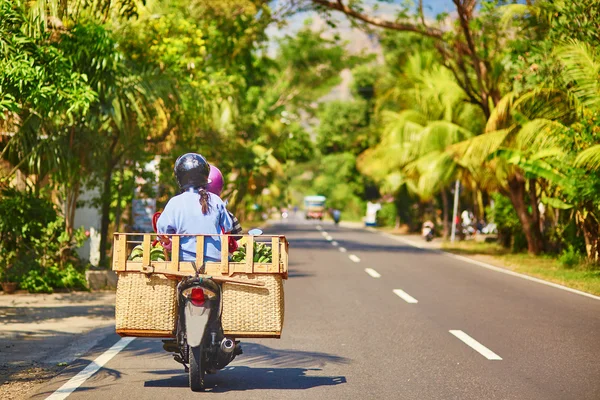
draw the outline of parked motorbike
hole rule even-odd
[[[179,312],[175,339],[163,340],[163,347],[166,351],[174,353],[174,360],[181,363],[189,374],[189,385],[192,391],[202,391],[204,387],[204,380],[205,374],[213,374],[227,366],[236,356],[242,354],[240,342],[224,336],[221,321],[221,303],[222,291],[221,286],[212,279],[200,276],[204,271],[193,262],[191,263],[195,271],[195,276],[186,278],[179,282],[177,289],[177,296]],[[249,230],[249,235],[259,235],[263,233],[260,229]]]
[[[434,225],[432,224],[424,223],[422,229],[422,237],[428,242],[432,241],[434,237]]]

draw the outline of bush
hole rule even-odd
[[[510,200],[506,197],[498,193],[495,193],[491,196],[494,202],[494,206],[486,208],[486,213],[497,226],[499,243],[506,248],[511,248],[513,252],[518,252],[527,248],[527,242],[519,219]]]
[[[29,191],[19,191],[12,189],[4,189],[0,194],[0,275],[3,280],[18,282],[21,288],[33,293],[50,293],[55,289],[86,289],[85,270],[74,250],[83,244],[86,239],[84,228],[77,229],[70,236],[65,230],[65,220],[59,216],[52,202]]]
[[[80,271],[72,265],[68,265],[63,268],[53,266],[48,268],[32,267],[19,284],[22,289],[27,290],[31,293],[52,293],[54,289],[84,290],[88,290],[87,283],[84,272]]]
[[[396,207],[394,203],[386,203],[382,205],[382,207],[377,214],[377,225],[380,226],[390,227],[394,227],[396,223],[397,213]]]
[[[6,259],[7,255],[13,252],[12,254],[22,256],[24,252],[32,248],[34,239],[42,237],[44,229],[53,221],[57,219],[57,213],[53,204],[49,201],[38,196],[30,191],[20,191],[10,188],[4,188],[0,194],[0,259]]]
[[[562,252],[558,259],[560,265],[565,268],[573,268],[581,262],[581,256],[573,246],[569,245],[567,249]]]

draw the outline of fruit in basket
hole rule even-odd
[[[165,261],[164,248],[158,243],[157,245],[151,248],[150,257],[150,261]],[[143,257],[143,250],[142,245],[136,245],[133,249],[129,257],[129,261],[142,261]]]
[[[272,249],[264,244],[258,242],[254,242],[253,262],[262,263],[272,263]],[[245,245],[238,248],[232,255],[232,261],[237,262],[245,262],[246,258],[246,245]]]
[[[141,245],[137,245],[139,246],[134,247],[129,257],[129,260],[136,261],[137,261],[138,258],[141,259],[143,255],[143,250]]]

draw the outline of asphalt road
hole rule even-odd
[[[326,223],[300,222],[274,225],[270,230],[285,234],[290,242],[290,276],[285,286],[286,318],[282,339],[250,340],[243,342],[244,353],[227,368],[206,378],[207,393],[192,393],[187,386],[188,379],[181,366],[162,350],[160,340],[135,339],[70,395],[68,399],[176,399],[199,398],[257,399],[578,399],[600,400],[600,301],[470,264],[433,251],[419,249],[373,232],[340,228]],[[35,398],[44,399],[120,340],[117,335],[109,335],[102,343],[47,385]]]

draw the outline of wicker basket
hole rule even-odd
[[[256,241],[271,248],[273,258],[268,262],[254,262],[252,251],[247,251],[246,260],[235,262],[228,257],[228,243],[229,235],[220,235],[222,253],[220,262],[204,262],[203,252],[205,237],[215,235],[194,235],[196,239],[196,265],[203,265],[205,274],[223,282],[222,287],[222,323],[225,334],[238,338],[280,338],[284,317],[284,304],[283,279],[287,279],[288,269],[289,244],[284,236],[260,236],[244,235],[242,241],[248,250],[252,250]],[[120,276],[117,288],[116,323],[117,333],[124,336],[173,337],[177,320],[176,281],[164,278],[164,274],[183,278],[195,274],[195,268],[190,261],[179,261],[180,238],[188,235],[171,235],[172,246],[171,261],[154,261],[150,259],[152,241],[156,238],[156,234],[144,233],[141,243],[136,233],[115,233],[113,247],[113,270]],[[263,281],[266,286],[252,286],[226,282],[226,278],[249,279]],[[141,261],[128,260],[133,245],[142,243],[143,255]]]
[[[282,277],[278,274],[235,274],[235,277],[240,279],[259,280],[265,282],[265,287],[252,286],[230,283],[222,283],[223,293],[222,324],[225,335],[243,338],[280,338],[284,319],[284,294]]]
[[[176,328],[177,312],[176,287],[177,281],[165,278],[161,275],[150,275],[134,272],[119,273],[116,296],[116,332],[122,336],[151,337],[173,337]]]

